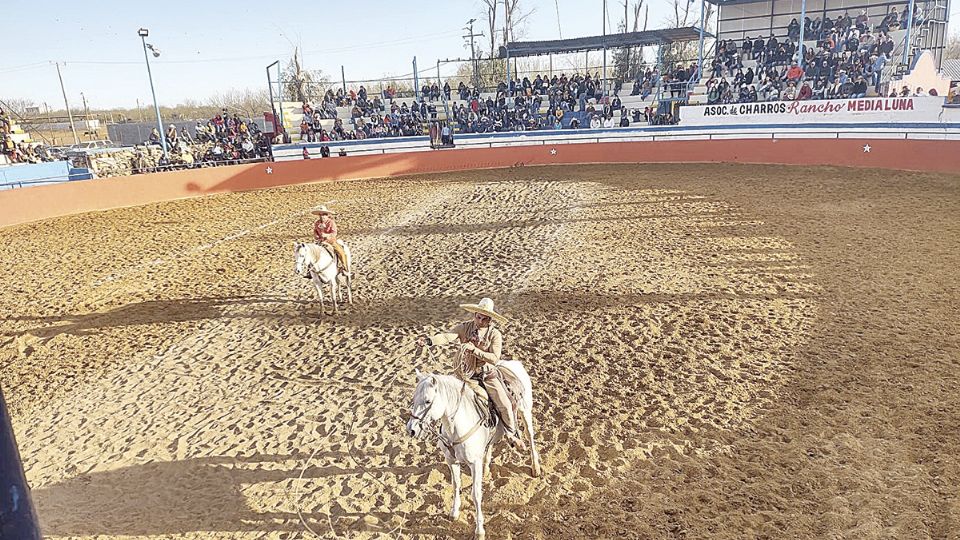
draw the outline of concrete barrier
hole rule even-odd
[[[860,139],[804,139],[783,139],[680,140],[648,142],[612,142],[440,150],[242,165],[109,178],[11,190],[0,192],[0,227],[67,215],[221,193],[255,190],[302,183],[397,176],[413,174],[464,170],[560,164],[602,163],[739,163],[802,165],[820,165],[960,173],[960,142],[947,140]]]

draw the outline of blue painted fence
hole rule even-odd
[[[37,164],[20,164],[0,167],[0,189],[9,189],[19,187],[57,183],[69,181],[89,179],[93,177],[89,169],[72,168],[69,161],[57,161]]]

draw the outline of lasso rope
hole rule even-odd
[[[300,497],[303,484],[303,478],[320,448],[318,447],[311,454],[298,476],[294,494],[294,504],[298,518],[305,529],[317,537],[323,537],[310,527],[303,515],[301,507]],[[347,457],[352,461],[354,466],[361,471],[361,476],[367,476],[381,485],[388,493],[390,489],[383,481],[369,473],[366,467],[360,464],[359,460],[354,456],[353,432],[358,419],[355,412],[349,429],[345,433],[347,445]],[[387,534],[392,535],[396,530],[396,537],[399,538],[407,519],[409,511],[404,511],[399,525],[390,530]],[[331,517],[328,513],[327,522],[331,533],[336,537],[337,533],[333,525]],[[392,363],[407,355],[406,350],[387,361],[387,363]],[[397,381],[401,371],[397,371],[392,379],[385,386],[390,386]],[[365,388],[361,388],[362,391],[385,394],[388,392]]]

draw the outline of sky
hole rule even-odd
[[[329,77],[339,79],[342,64],[348,81],[410,74],[412,57],[417,56],[419,70],[434,68],[441,58],[470,58],[462,30],[470,18],[478,18],[473,31],[485,33],[480,0],[443,0],[435,2],[347,1],[320,0],[291,3],[242,0],[165,0],[161,2],[99,1],[42,1],[1,0],[6,54],[0,56],[0,99],[21,98],[62,110],[63,98],[54,62],[59,62],[71,109],[82,107],[81,92],[91,109],[126,107],[152,103],[143,50],[137,30],[143,26],[151,31],[147,41],[162,51],[159,58],[150,57],[158,103],[172,106],[190,98],[200,102],[215,94],[233,89],[266,88],[266,66],[274,60],[291,58],[294,45],[302,46],[304,68],[322,70]],[[521,0],[523,6],[534,10],[522,39],[555,39],[601,34],[603,21],[603,0]],[[650,29],[664,26],[671,0],[645,0],[650,3]],[[608,28],[614,28],[623,19],[623,0],[608,0]],[[442,67],[443,76],[456,71],[456,63]]]
[[[81,109],[83,97],[92,110],[152,103],[142,45],[136,31],[143,26],[151,31],[147,41],[162,51],[159,58],[150,57],[158,103],[171,106],[189,99],[202,103],[219,92],[266,88],[266,65],[278,59],[285,63],[292,55],[295,44],[303,51],[303,68],[322,71],[332,79],[339,79],[342,64],[348,82],[411,74],[413,56],[418,58],[418,69],[434,74],[437,59],[470,57],[463,30],[469,18],[478,18],[473,31],[486,33],[481,0],[445,0],[426,2],[312,0],[291,3],[244,0],[165,0],[158,2],[50,0],[44,1],[0,0],[6,54],[0,55],[0,99],[21,98],[62,110],[63,98],[54,62],[59,62],[70,108]],[[534,10],[521,39],[557,39],[602,34],[603,24],[603,0],[521,0],[522,7]],[[645,0],[649,5],[649,29],[665,27],[672,0]],[[607,29],[614,29],[623,18],[623,0],[607,0]],[[455,73],[458,64],[446,64],[440,69],[443,77]]]

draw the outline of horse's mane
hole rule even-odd
[[[306,250],[306,253],[311,259],[316,260],[319,256],[323,248],[319,244],[313,243],[302,243],[302,249]]]
[[[423,391],[424,383],[432,377],[436,382],[435,386],[439,391],[444,393],[446,398],[455,400],[459,391],[458,386],[462,382],[453,375],[433,374],[424,374],[424,379],[418,383],[415,392],[415,398],[420,397]]]
[[[330,255],[328,251],[317,243],[302,243],[300,249],[304,250],[304,256],[307,262],[311,264],[316,263],[322,259],[325,256],[329,257]]]

